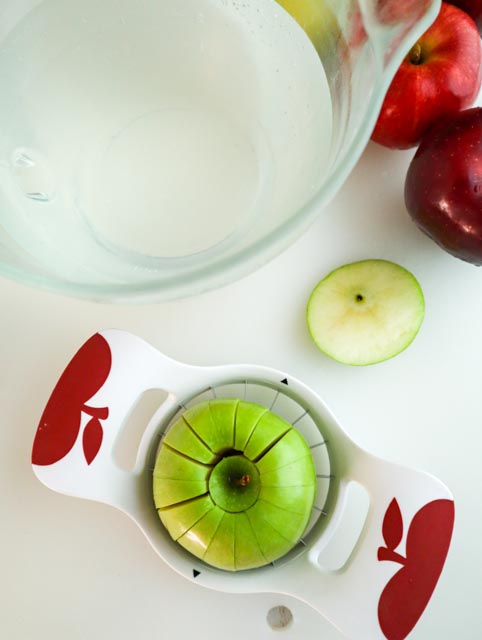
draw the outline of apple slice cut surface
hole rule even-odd
[[[230,571],[253,569],[275,561],[287,553],[299,542],[310,520],[316,493],[316,472],[310,449],[301,435],[293,426],[261,405],[235,399],[220,398],[193,405],[169,427],[159,449],[153,475],[153,498],[161,520],[171,537],[191,553],[214,567]]]
[[[307,322],[310,335],[318,348],[336,361],[351,365],[368,365],[384,361],[396,355],[408,347],[417,335],[424,317],[424,296],[418,281],[409,271],[397,264],[385,260],[373,259],[360,261],[342,266],[329,273],[313,290],[307,306]]]

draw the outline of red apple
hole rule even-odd
[[[95,334],[78,351],[65,370],[54,389],[40,420],[32,449],[32,463],[36,465],[52,465],[67,455],[76,442],[80,429],[82,412],[92,417],[85,427],[82,438],[83,450],[87,463],[90,464],[96,456],[102,443],[103,432],[100,420],[108,418],[108,407],[89,407],[86,403],[104,384],[110,372],[112,359],[110,348],[106,340],[99,334]]]
[[[372,137],[374,141],[390,148],[404,149],[417,145],[425,131],[443,117],[454,114],[472,104],[476,98],[481,87],[482,75],[482,46],[477,28],[472,18],[460,9],[443,2],[441,10],[436,20],[412,48],[397,72],[387,93]]]
[[[366,31],[362,14],[358,4],[354,3],[347,18],[347,28],[348,34],[347,39],[350,50],[352,51],[362,46],[368,40],[368,35]]]
[[[404,566],[392,577],[382,593],[378,607],[378,616],[381,629],[388,640],[404,640],[417,623],[426,607],[436,586],[445,562],[452,536],[454,521],[454,504],[452,500],[441,499],[430,502],[416,513],[408,529],[406,545],[406,558],[395,551],[403,537],[403,521],[398,502],[394,499],[388,508],[385,517],[382,531],[386,546],[379,548],[378,557],[379,561],[392,561]]]
[[[421,229],[444,249],[458,258],[477,265],[482,265],[482,108],[476,107],[459,113],[455,117],[445,120],[427,132],[409,167],[405,183],[405,201],[408,212]]]
[[[449,3],[462,9],[472,17],[476,23],[482,36],[482,0],[448,0]]]
[[[377,18],[382,24],[387,24],[392,25],[398,23],[412,23],[423,16],[431,3],[431,0],[377,0],[375,9]]]

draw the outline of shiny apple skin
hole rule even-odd
[[[453,5],[458,7],[467,13],[473,18],[477,25],[480,34],[482,35],[482,4],[481,0],[449,0],[449,3]]]
[[[463,11],[443,1],[440,13],[434,23],[418,40],[421,51],[421,59],[414,63],[414,47],[407,55],[398,70],[387,92],[371,139],[386,147],[396,149],[407,149],[417,145],[427,129],[441,119],[473,105],[480,90],[482,78],[482,46],[477,28],[473,20]]]
[[[476,265],[482,265],[482,107],[476,107],[459,113],[455,116],[440,123],[426,134],[409,167],[405,183],[405,203],[410,216],[422,230],[445,250],[456,257]]]

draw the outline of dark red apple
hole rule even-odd
[[[387,510],[383,525],[383,534],[386,546],[379,549],[377,558],[381,561],[392,561],[403,565],[401,569],[394,575],[385,588],[380,598],[378,608],[378,616],[381,629],[388,640],[404,640],[416,625],[427,605],[435,588],[443,568],[450,544],[454,525],[454,504],[452,500],[441,499],[430,502],[416,513],[408,529],[406,545],[406,558],[395,551],[403,537],[403,521],[398,502],[394,499]]]
[[[482,108],[478,107],[461,112],[454,117],[442,122],[426,133],[409,167],[405,183],[405,201],[407,209],[412,218],[423,231],[444,249],[456,257],[477,265],[482,265]]]
[[[104,384],[110,372],[112,359],[109,344],[100,334],[95,334],[80,348],[63,373],[54,389],[40,420],[32,450],[32,463],[38,465],[51,465],[65,457],[75,444],[80,430],[82,412],[92,417],[85,427],[82,439],[84,455],[89,465],[96,456],[102,443],[103,432],[100,420],[108,418],[108,407],[89,407],[86,403]]]
[[[482,46],[477,28],[472,18],[458,8],[443,2],[441,10],[436,20],[412,48],[397,72],[387,93],[376,125],[372,135],[374,141],[390,148],[406,149],[417,145],[428,128],[444,117],[455,113],[473,104],[481,87],[482,73]]]
[[[451,4],[458,7],[467,13],[473,18],[477,25],[480,33],[482,34],[482,0],[448,0],[449,4]]]

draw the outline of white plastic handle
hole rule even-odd
[[[323,614],[348,638],[359,640],[402,640],[409,635],[419,620],[431,597],[443,568],[450,544],[454,522],[454,505],[451,493],[439,480],[425,473],[387,462],[359,449],[355,446],[348,447],[344,482],[356,481],[367,489],[370,497],[370,507],[363,531],[350,557],[341,570],[329,573],[318,565],[319,548],[315,545],[310,549],[303,563],[299,563],[289,577],[295,595]]]
[[[60,378],[47,404],[38,427],[32,451],[32,461],[34,472],[41,482],[55,491],[121,506],[135,489],[131,474],[115,466],[113,452],[116,440],[126,420],[141,394],[150,389],[159,388],[170,392],[170,402],[184,395],[186,389],[192,386],[194,378],[199,382],[200,374],[196,367],[190,367],[170,359],[136,336],[123,331],[109,330],[93,335],[76,353]]]

